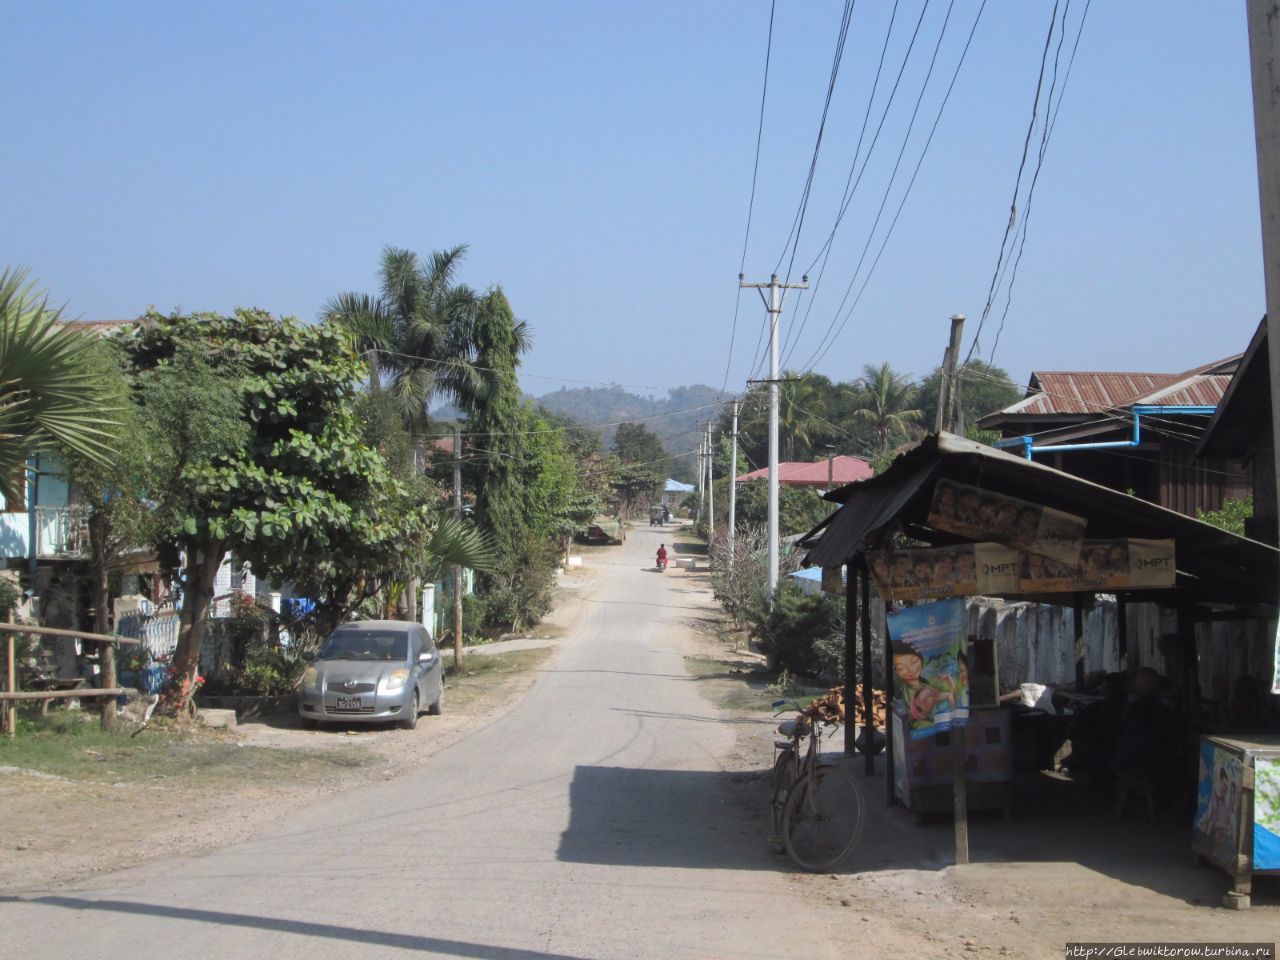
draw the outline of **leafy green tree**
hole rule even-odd
[[[1225,499],[1218,511],[1201,511],[1197,513],[1197,519],[1216,526],[1238,536],[1246,537],[1246,522],[1254,516],[1254,503],[1252,495],[1238,499]]]
[[[959,376],[961,404],[964,414],[966,430],[983,416],[1007,407],[1021,398],[1023,391],[1013,383],[1006,371],[975,358],[960,368]],[[920,383],[915,406],[921,411],[920,424],[931,431],[935,422],[943,369],[939,365]]]
[[[329,556],[337,545],[347,546],[365,518],[360,509],[393,486],[382,456],[362,443],[354,399],[362,365],[342,334],[329,324],[308,326],[256,310],[238,310],[234,314],[146,315],[135,334],[122,340],[130,373],[136,378],[145,418],[162,442],[154,491],[162,548],[184,555],[184,597],[174,668],[181,702],[188,698],[206,631],[216,569],[230,549],[262,571],[293,571],[308,557]]]
[[[92,359],[93,341],[61,323],[61,310],[49,307],[47,295],[26,281],[27,271],[5,269],[0,275],[0,491],[9,501],[21,496],[23,468],[32,455],[56,447],[102,464],[110,461],[115,447],[118,425]]]
[[[854,405],[851,416],[855,422],[862,424],[869,429],[874,453],[882,454],[910,438],[919,430],[922,418],[922,411],[913,405],[917,392],[915,386],[906,376],[896,373],[888,363],[865,365],[863,375],[855,382]]]
[[[657,435],[643,424],[629,423],[619,425],[615,434],[614,452],[619,464],[615,490],[621,501],[624,516],[633,516],[637,508],[653,503],[662,491],[668,464],[665,450]]]
[[[837,505],[824,501],[813,489],[784,485],[779,486],[779,529],[782,536],[806,533],[819,523],[835,510]],[[739,529],[767,525],[767,481],[761,479],[738,484],[736,518]]]

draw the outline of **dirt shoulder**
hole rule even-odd
[[[151,727],[132,738],[106,738],[97,731],[96,718],[68,719],[56,750],[44,750],[33,740],[0,745],[0,891],[43,889],[64,885],[100,872],[135,866],[157,858],[197,853],[252,837],[260,830],[329,795],[406,774],[509,708],[536,681],[536,667],[554,653],[554,639],[541,647],[464,655],[463,670],[449,680],[443,716],[423,716],[414,731],[356,726],[303,731],[292,714],[244,721],[231,731]]]
[[[1222,870],[1195,864],[1190,847],[1189,813],[1164,808],[1154,824],[1136,810],[1117,821],[1110,797],[1091,794],[1087,785],[1042,775],[1019,777],[1014,788],[1014,817],[1007,822],[994,812],[975,811],[970,816],[970,866],[954,866],[954,830],[950,817],[930,817],[917,825],[903,808],[885,803],[884,758],[876,758],[875,775],[865,775],[865,757],[843,761],[861,789],[865,818],[862,837],[849,860],[834,874],[800,874],[780,855],[777,869],[792,872],[797,896],[825,905],[830,937],[856,955],[909,954],[925,957],[1062,957],[1066,942],[1273,942],[1280,927],[1280,877],[1255,877],[1252,910],[1234,912],[1219,905],[1229,882]],[[767,830],[767,775],[772,766],[775,723],[769,705],[776,696],[807,692],[770,689],[761,657],[749,650],[727,621],[710,613],[694,621],[677,642],[703,693],[735,727],[734,752],[721,760],[733,779],[735,800],[757,818],[761,845]],[[841,729],[827,743],[838,753],[844,741]]]

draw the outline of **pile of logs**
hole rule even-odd
[[[810,703],[802,713],[813,720],[832,722],[844,722],[845,716],[844,687],[834,687]],[[874,726],[883,729],[887,721],[887,705],[884,691],[872,687],[872,715]],[[857,723],[864,724],[865,706],[863,684],[857,684],[855,688],[856,692],[855,717]]]

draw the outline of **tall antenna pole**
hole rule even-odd
[[[778,479],[779,382],[779,320],[786,289],[808,289],[807,276],[802,277],[802,282],[797,284],[781,283],[774,273],[768,283],[744,283],[744,274],[739,274],[740,287],[757,288],[768,309],[770,321],[769,425],[768,504],[768,588],[771,599],[777,587],[779,576],[779,502]],[[763,292],[766,287],[770,291],[767,301]]]

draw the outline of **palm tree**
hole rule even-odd
[[[45,293],[26,281],[27,271],[5,269],[0,276],[0,490],[9,500],[21,494],[21,471],[31,456],[56,445],[96,462],[107,462],[113,454],[114,431],[110,405],[105,403],[101,383],[90,360],[94,342],[61,323],[61,310],[50,307]]]
[[[453,281],[467,247],[463,244],[449,250],[434,252],[425,264],[414,252],[387,246],[382,253],[380,297],[345,292],[330,299],[321,310],[321,318],[345,327],[368,360],[371,392],[387,387],[410,430],[419,430],[425,425],[428,403],[439,394],[464,404],[484,389],[483,378],[475,363],[474,327],[481,298],[471,288]]]
[[[783,444],[782,459],[789,461],[795,460],[797,443],[811,455],[815,437],[830,428],[815,411],[821,409],[830,390],[830,381],[821,375],[809,373],[782,385],[780,401],[780,432]]]
[[[887,362],[879,365],[865,364],[863,374],[855,383],[854,409],[850,412],[853,419],[869,428],[876,454],[884,454],[899,441],[909,439],[919,428],[922,412],[911,406],[917,389],[910,379],[898,373]]]

